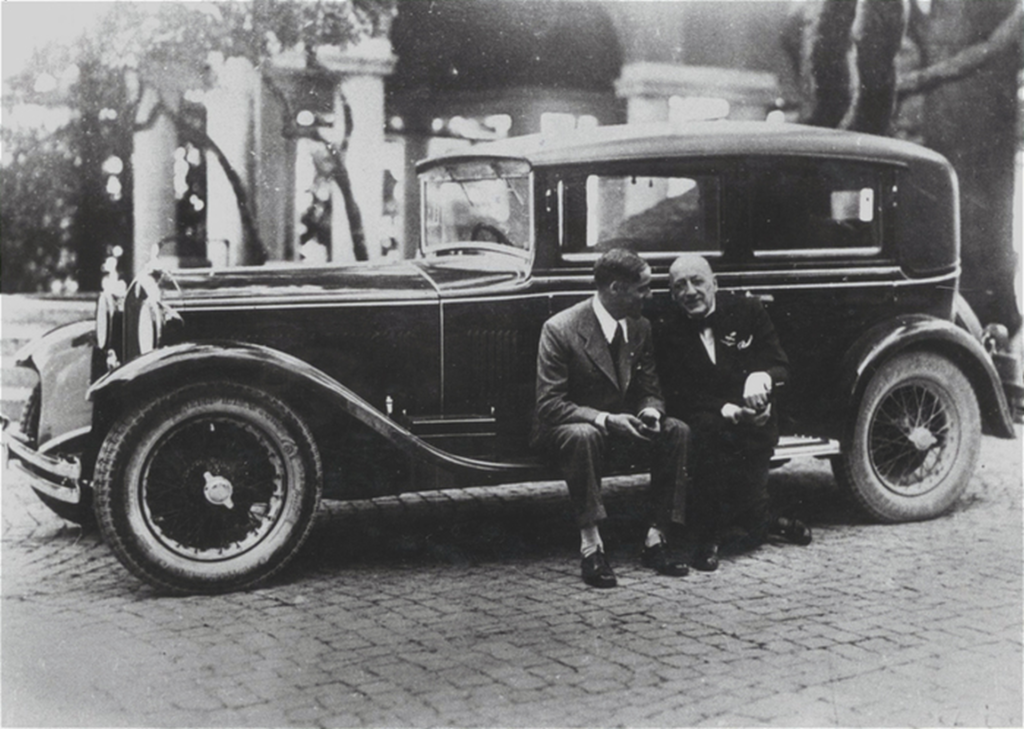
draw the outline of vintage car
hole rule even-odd
[[[437,488],[526,481],[555,476],[528,449],[539,330],[550,315],[592,294],[592,263],[610,246],[630,246],[651,263],[655,289],[647,315],[656,323],[669,306],[667,268],[680,251],[698,251],[709,258],[722,286],[763,301],[792,363],[790,382],[778,398],[784,436],[775,454],[778,462],[800,456],[831,457],[836,480],[877,521],[921,520],[944,513],[963,492],[976,465],[982,433],[1015,438],[1011,396],[1019,395],[1015,376],[1000,380],[998,331],[983,329],[960,296],[958,182],[949,162],[931,150],[891,139],[797,125],[720,121],[672,126],[619,126],[556,137],[530,136],[488,143],[419,163],[422,229],[418,257],[409,261],[320,266],[280,265],[219,270],[148,270],[119,298],[101,294],[95,320],[57,329],[24,348],[17,361],[40,377],[20,424],[5,424],[4,438],[13,462],[27,472],[37,493],[62,517],[82,522],[94,516],[107,543],[130,571],[152,585],[171,592],[214,592],[246,588],[277,572],[302,546],[322,498],[351,499]]]

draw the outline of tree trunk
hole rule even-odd
[[[1022,62],[1020,43],[962,80],[941,85],[926,96],[924,104],[924,144],[948,157],[959,174],[961,196],[962,274],[961,291],[983,323],[1001,322],[1015,333],[1022,322],[1015,295],[1016,259],[1013,237],[1014,169],[1017,146],[1017,74]],[[925,56],[933,64],[948,59],[966,47],[984,41],[1017,7],[1020,0],[933,0],[930,21],[923,35]]]
[[[900,48],[906,25],[908,8],[902,0],[877,0],[861,3],[854,31],[859,86],[852,112],[845,125],[849,129],[873,134],[884,135],[888,133],[895,108],[896,96],[896,56]]]
[[[852,96],[850,86],[850,75],[848,53],[851,43],[851,32],[857,9],[857,0],[825,0],[809,28],[809,38],[806,44],[806,58],[804,65],[808,69],[811,81],[810,97],[811,107],[801,121],[807,124],[826,127],[838,127],[849,109]]]
[[[100,86],[97,76],[97,63],[83,63],[79,93],[81,116],[76,127],[77,147],[80,158],[79,168],[79,191],[76,211],[73,217],[71,238],[76,257],[76,278],[80,289],[84,291],[99,291],[110,219],[106,209],[106,197],[102,167],[104,161],[103,134],[99,117],[102,101]]]

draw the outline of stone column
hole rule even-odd
[[[282,115],[282,104],[260,79],[256,77],[255,99],[257,112],[255,116],[255,188],[252,195],[260,233],[271,260],[294,260],[296,256],[294,245],[295,169],[295,141],[285,136]],[[284,85],[283,78],[274,78],[274,83]]]
[[[215,78],[215,85],[205,96],[207,134],[217,145],[240,178],[247,193],[251,212],[254,201],[251,182],[251,166],[249,154],[253,141],[253,92],[255,73],[247,58],[230,58],[214,65],[211,70]],[[248,263],[247,246],[256,243],[246,239],[237,197],[224,169],[214,153],[210,151],[206,154],[207,180],[207,255],[214,266],[233,266]]]
[[[345,161],[355,198],[361,214],[367,252],[371,260],[380,256],[380,244],[384,167],[381,153],[385,144],[384,77],[393,71],[395,58],[391,53],[390,42],[385,39],[372,39],[350,49],[322,47],[317,50],[317,58],[325,67],[337,74],[339,79],[335,101],[335,138],[340,140],[344,133],[343,101],[347,101],[352,113],[352,129]],[[332,261],[349,261],[355,259],[348,219],[340,191],[335,187],[332,205]]]
[[[405,164],[405,181],[404,190],[405,200],[403,258],[415,258],[420,244],[421,224],[421,192],[416,173],[416,162],[426,157],[429,139],[427,135],[417,132],[413,132],[406,135]]]
[[[157,255],[156,246],[163,239],[176,233],[176,210],[174,187],[174,155],[177,144],[177,134],[174,124],[166,114],[159,114],[147,127],[135,132],[133,139],[132,166],[133,192],[133,277],[145,268]],[[154,107],[159,101],[159,94],[148,86],[144,91],[137,118],[143,124],[150,116]],[[173,253],[174,246],[165,244],[165,248]]]

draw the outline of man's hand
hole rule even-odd
[[[641,411],[638,416],[641,422],[640,432],[644,435],[649,437],[657,434],[661,432],[661,413],[652,407],[648,407]]]
[[[640,440],[650,440],[642,433],[645,427],[642,421],[637,417],[630,414],[621,413],[608,415],[605,424],[609,433]]]
[[[771,405],[769,404],[761,411],[749,407],[739,406],[731,403],[727,403],[721,408],[721,413],[724,418],[735,424],[748,424],[757,427],[762,427],[769,421],[771,413]]]
[[[747,378],[745,383],[743,396],[746,407],[759,411],[767,407],[770,401],[772,389],[772,380],[770,375],[766,372],[753,372]]]
[[[771,405],[767,404],[764,409],[759,410],[748,408],[743,408],[744,412],[745,422],[756,427],[762,427],[769,421],[771,414]]]

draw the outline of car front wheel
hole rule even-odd
[[[320,499],[322,467],[311,432],[286,403],[260,390],[229,382],[207,382],[182,388],[127,413],[113,426],[100,449],[94,479],[96,511],[102,534],[122,563],[145,582],[171,592],[213,593],[248,588],[280,570],[299,550],[309,531]]]
[[[883,522],[900,522],[933,518],[948,510],[964,491],[974,470],[980,449],[981,433],[979,408],[970,383],[961,371],[946,358],[932,352],[912,352],[896,356],[881,366],[868,383],[859,405],[851,436],[844,441],[841,455],[832,464],[838,481],[870,517]]]

